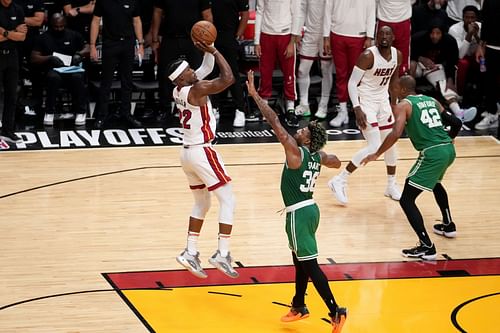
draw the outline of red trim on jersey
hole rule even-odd
[[[208,190],[211,191],[221,186],[230,181],[231,181],[231,178],[225,174],[224,170],[221,164],[218,160],[216,152],[211,148],[209,147],[203,147],[204,150],[207,157],[207,159],[215,174],[220,181],[219,183],[212,186],[208,187]]]
[[[380,130],[384,130],[393,128],[393,124],[389,124],[389,125],[382,126],[378,129]]]
[[[204,138],[204,143],[207,143],[214,139],[214,134],[211,130],[210,125],[210,114],[207,103],[206,105],[200,106],[201,117],[202,119],[202,126],[201,130],[203,134]]]
[[[213,191],[226,184],[227,182],[222,181],[214,185],[207,188],[208,191]]]
[[[207,186],[204,184],[200,184],[202,185],[193,185],[195,186],[190,185],[190,189],[192,190],[201,189],[205,188]]]
[[[299,53],[299,57],[300,59],[313,60],[317,60],[318,58],[318,56],[310,56],[300,55]]]
[[[379,126],[378,122],[374,122],[376,123],[371,123],[369,124],[373,127],[378,127]]]

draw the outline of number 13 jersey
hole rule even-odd
[[[176,86],[173,91],[173,96],[179,112],[180,123],[183,130],[183,145],[187,146],[198,145],[211,142],[215,138],[216,124],[216,120],[209,97],[207,95],[207,104],[200,106],[191,105],[188,101],[189,92],[193,85],[183,87],[179,90]]]
[[[394,47],[391,47],[391,59],[387,60],[382,56],[376,46],[372,46],[367,49],[373,54],[374,59],[373,66],[365,71],[358,88],[360,99],[368,100],[369,99],[376,102],[383,100],[387,100],[389,97],[388,88],[390,80],[397,67],[398,58],[397,51]]]
[[[287,207],[305,200],[312,199],[316,180],[319,175],[321,166],[321,157],[319,153],[312,153],[305,147],[300,146],[299,149],[301,150],[302,162],[298,169],[289,169],[286,163],[283,168],[281,179],[281,192],[284,203]]]

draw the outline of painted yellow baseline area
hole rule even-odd
[[[333,281],[330,285],[338,302],[350,310],[343,333],[366,333],[370,332],[385,333],[459,332],[476,333],[500,333],[500,275],[492,276],[476,276],[433,278],[415,278]],[[165,290],[122,290],[122,294],[141,316],[145,324],[151,330],[158,333],[175,332],[197,332],[220,333],[230,332],[247,333],[298,333],[327,332],[331,331],[326,308],[311,283],[306,301],[312,315],[307,319],[292,323],[282,323],[279,318],[289,310],[284,304],[289,304],[294,292],[294,285],[290,283],[262,284],[195,287],[184,287]]]

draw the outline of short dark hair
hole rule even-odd
[[[462,11],[463,16],[464,16],[466,12],[471,11],[475,13],[477,17],[478,15],[479,17],[479,11],[477,7],[472,5],[468,5],[464,7]]]
[[[312,121],[308,124],[308,128],[310,132],[310,147],[309,147],[311,152],[316,152],[322,149],[325,145],[327,141],[327,134],[325,129],[321,124],[316,121]]]
[[[173,61],[168,65],[168,69],[166,74],[166,78],[169,79],[169,76],[174,72],[185,59],[183,58],[178,58],[178,59]]]

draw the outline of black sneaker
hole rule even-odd
[[[456,236],[456,227],[454,223],[455,222],[450,222],[450,223],[446,225],[442,223],[433,225],[433,229],[434,233],[449,238],[455,238]]]
[[[260,113],[261,112],[254,110],[252,110],[248,112],[245,117],[246,122],[258,122],[261,120]]]
[[[340,333],[345,322],[347,317],[347,308],[343,307],[338,307],[335,314],[330,313],[329,315],[331,319],[332,329],[332,333]]]
[[[7,142],[14,143],[18,143],[22,142],[22,139],[13,132],[9,130],[5,129],[2,129],[1,133],[0,131],[0,137],[1,137]]]
[[[435,260],[437,256],[436,248],[435,248],[434,244],[430,247],[426,246],[420,242],[415,247],[408,249],[403,249],[402,251],[402,255],[406,257],[413,258],[419,258],[425,260]]]
[[[297,117],[294,112],[295,111],[288,111],[285,116],[285,123],[290,127],[299,127],[299,122]]]

